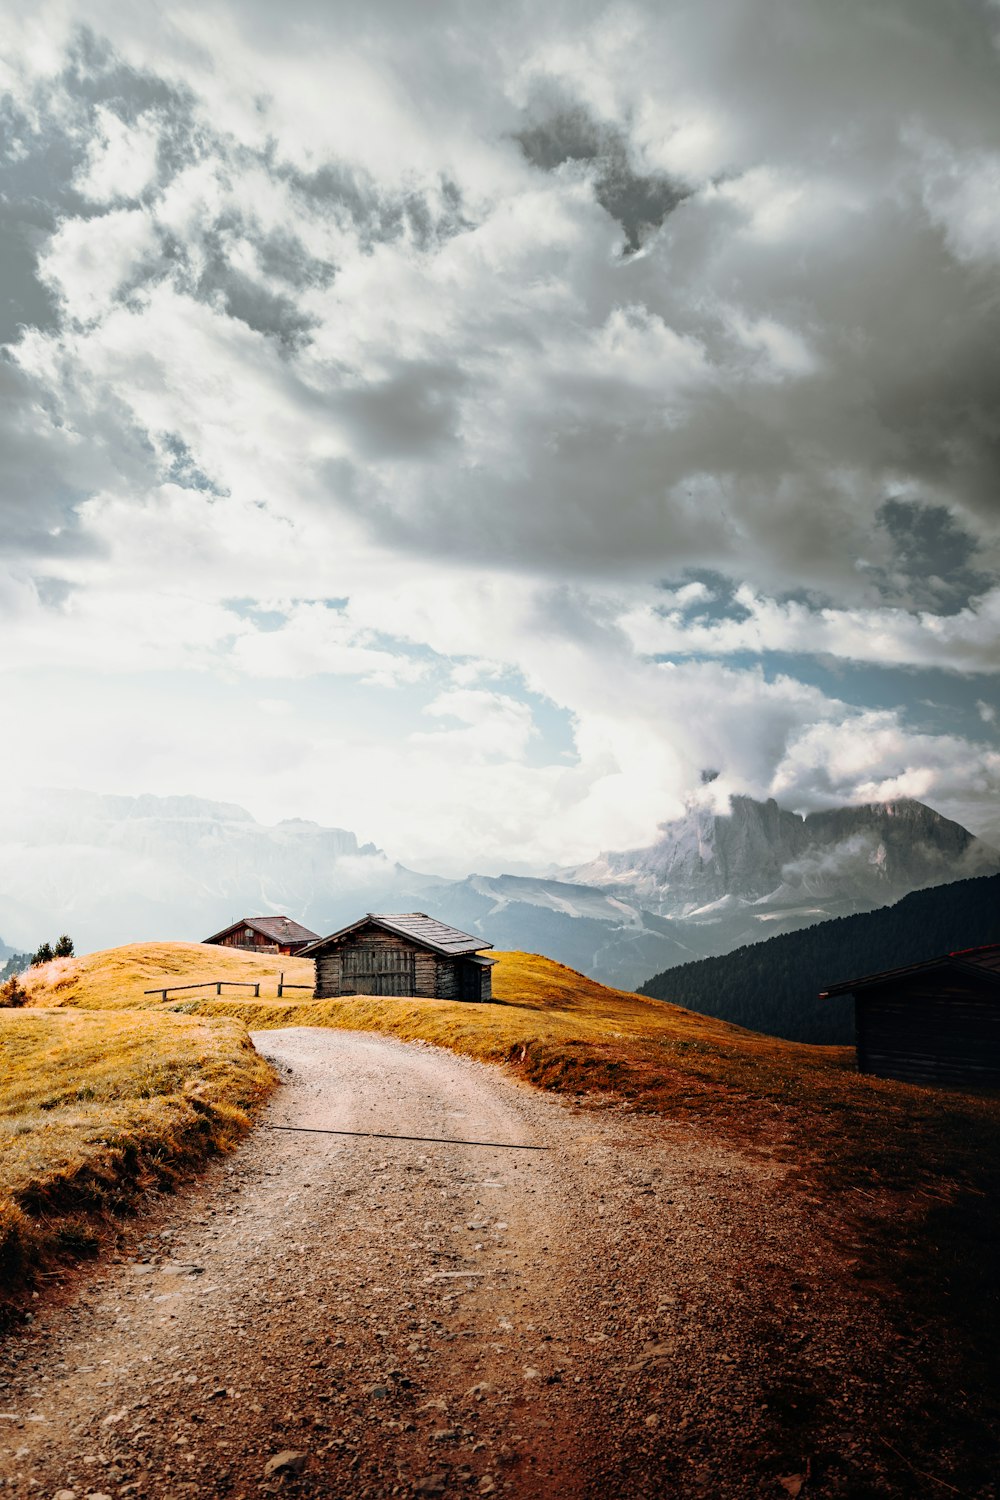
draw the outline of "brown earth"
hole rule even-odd
[[[473,1495],[617,1497],[912,1496],[959,1492],[913,1464],[898,1436],[928,1392],[879,1304],[854,1277],[851,1257],[786,1180],[786,1164],[713,1141],[698,1125],[637,1116],[617,1104],[589,1108],[536,1092],[487,1066],[432,1047],[354,1033],[294,1028],[255,1036],[285,1080],[257,1129],[232,1157],[143,1220],[115,1262],[83,1272],[0,1353],[0,1483],[12,1495],[146,1497]],[[545,1151],[277,1131],[276,1123],[547,1147]]]

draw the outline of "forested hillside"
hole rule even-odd
[[[716,957],[690,963],[655,975],[638,992],[775,1036],[814,1043],[848,1043],[853,1041],[853,1001],[849,998],[819,1000],[819,991],[838,982],[930,958],[949,951],[1000,941],[1000,875],[957,882],[910,894],[893,906],[868,913],[835,919]]]

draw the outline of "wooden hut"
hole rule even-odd
[[[919,1084],[976,1087],[1000,1086],[1000,943],[984,947],[954,952],[931,960],[838,984],[822,992],[821,998],[851,993],[855,1003],[858,1071]]]
[[[493,945],[422,913],[392,914],[371,914],[299,951],[302,956],[316,959],[315,998],[333,998],[354,994],[425,997],[479,1002],[491,1000],[491,968],[496,961],[481,954]]]
[[[298,955],[304,947],[317,941],[318,935],[286,916],[245,917],[225,929],[205,939],[204,943],[251,951],[292,955]]]

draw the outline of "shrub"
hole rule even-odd
[[[28,999],[28,993],[21,984],[17,974],[13,974],[4,984],[0,985],[0,1006],[11,1008],[24,1006]]]

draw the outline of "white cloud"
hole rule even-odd
[[[841,801],[858,802],[891,800],[908,797],[927,802],[941,810],[977,807],[979,826],[996,837],[998,826],[992,804],[1000,787],[1000,752],[987,746],[971,744],[957,736],[908,733],[894,714],[885,712],[851,714],[845,721],[808,726],[792,741],[772,780],[773,795],[787,805],[830,805]]]
[[[121,288],[157,250],[155,227],[151,216],[143,209],[116,209],[96,218],[66,219],[51,240],[42,261],[42,274],[56,289],[72,318],[86,321],[108,312]]]
[[[782,603],[759,595],[746,585],[735,590],[733,600],[741,615],[716,620],[706,615],[693,616],[648,600],[625,612],[620,623],[637,649],[646,654],[709,654],[725,656],[740,652],[828,655],[850,661],[921,667],[939,667],[958,672],[994,673],[1000,656],[1000,590],[994,589],[968,607],[949,615],[889,608],[874,609],[815,608],[795,601]]]
[[[816,370],[817,361],[805,338],[794,330],[770,318],[748,320],[736,311],[731,320],[733,329],[739,339],[751,350],[760,353],[765,365],[776,378],[807,375]]]
[[[159,132],[156,119],[145,115],[137,121],[127,123],[112,111],[99,105],[95,112],[95,133],[90,142],[85,170],[76,175],[75,184],[78,191],[92,202],[108,204],[118,200],[139,198],[150,185],[156,173]]]
[[[462,846],[473,821],[481,860],[568,861],[647,838],[712,764],[735,786],[801,802],[902,786],[981,810],[997,786],[990,752],[957,736],[919,736],[895,706],[872,716],[790,677],[725,664],[739,652],[807,655],[982,675],[996,670],[1000,599],[982,580],[998,557],[992,446],[996,372],[980,267],[995,257],[995,81],[940,11],[898,28],[807,2],[780,47],[753,49],[761,6],[730,0],[709,20],[696,7],[527,12],[444,4],[438,23],[388,0],[331,17],[307,5],[132,9],[100,0],[87,12],[94,43],[74,53],[73,8],[54,3],[10,26],[10,81],[26,120],[9,163],[34,160],[52,234],[30,221],[43,275],[63,310],[26,331],[0,377],[18,376],[10,489],[23,565],[0,584],[21,654],[4,662],[14,702],[42,675],[78,679],[56,702],[31,693],[31,743],[13,750],[30,779],[237,797],[265,817],[303,812],[356,827],[416,864]],[[887,495],[941,505],[977,551],[940,564],[957,602],[923,607],[927,568],[875,516]],[[739,618],[716,618],[714,586],[683,579],[687,569],[736,579]],[[199,738],[190,729],[217,694],[235,732]],[[554,161],[529,160],[517,140],[529,122],[550,133]],[[567,119],[606,154],[557,155]],[[689,194],[670,213],[665,172]],[[633,218],[642,253],[622,254]]]
[[[931,216],[943,229],[950,247],[962,260],[995,262],[1000,256],[1000,151],[975,151],[960,153],[949,150],[940,143],[927,142],[924,147],[926,170],[924,201]]]
[[[455,719],[466,727],[459,730],[445,729],[428,732],[415,730],[408,736],[410,744],[435,745],[453,754],[457,753],[507,761],[521,761],[536,731],[531,710],[528,705],[506,694],[470,688],[457,688],[441,693],[425,706],[423,713],[442,719]]]
[[[236,671],[249,677],[298,678],[323,675],[355,676],[372,685],[387,686],[418,681],[426,672],[426,664],[403,653],[395,653],[376,644],[374,632],[356,628],[342,611],[313,603],[293,606],[280,628],[243,633],[236,638],[228,662]]]

